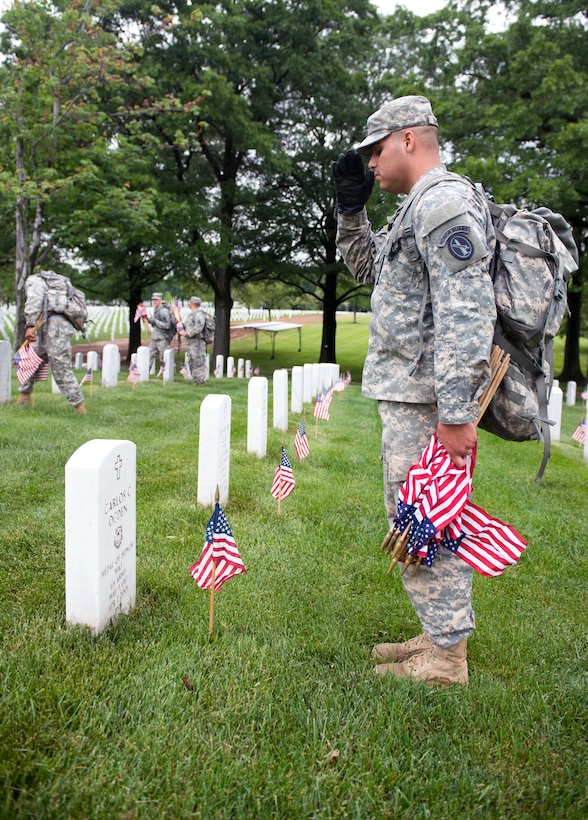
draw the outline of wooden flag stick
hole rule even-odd
[[[214,552],[213,554],[212,561],[211,584],[210,606],[209,621],[209,633],[212,634],[214,617],[214,603],[215,585],[216,563],[214,559]],[[218,483],[215,490],[215,507],[219,503],[220,497],[220,491]],[[213,542],[214,540],[214,531],[213,533]],[[214,542],[213,544],[213,551],[214,549]]]
[[[209,632],[211,635],[213,631],[214,613],[214,604],[215,582],[216,563],[213,558],[212,563],[211,583],[210,596],[210,602],[209,625]]]
[[[282,480],[281,465],[280,468],[280,472],[278,490],[278,507],[277,512],[279,516],[281,509],[282,486]]]
[[[480,414],[475,424],[476,427],[481,420],[486,409],[501,383],[508,368],[510,360],[510,354],[506,353],[499,346],[493,345],[490,362],[491,368],[491,381],[478,400],[480,405]]]

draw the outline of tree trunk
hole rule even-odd
[[[321,348],[319,362],[324,363],[336,363],[336,312],[338,304],[337,299],[337,286],[338,272],[329,272],[326,276],[324,289],[323,312],[323,322]]]
[[[16,198],[15,223],[15,289],[16,313],[14,334],[13,338],[14,350],[18,349],[24,340],[25,325],[24,312],[26,298],[25,291],[26,280],[33,270],[36,262],[41,242],[41,232],[44,215],[44,210],[41,201],[37,202],[32,228],[29,221],[29,212],[30,202],[29,198],[18,194]],[[16,139],[15,158],[18,180],[23,185],[27,179],[24,157],[24,147],[21,139]]]
[[[230,290],[231,275],[228,267],[219,271],[216,281],[218,288],[215,293],[215,316],[216,320],[212,362],[211,363],[211,371],[214,370],[217,355],[222,355],[226,364],[227,357],[230,355],[230,321],[233,302]]]
[[[581,311],[582,295],[580,291],[568,291],[568,305],[570,312],[567,322],[567,328],[565,345],[563,370],[557,377],[560,382],[574,381],[580,384],[583,383],[584,379],[580,362],[580,347]]]
[[[127,361],[130,362],[132,354],[136,353],[141,344],[141,334],[143,319],[139,320],[139,322],[134,322],[135,315],[140,299],[135,295],[131,295],[129,302],[129,338],[128,357]]]

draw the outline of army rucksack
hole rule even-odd
[[[45,308],[48,312],[64,315],[77,330],[83,333],[88,320],[88,311],[84,293],[73,286],[69,278],[51,271],[42,271],[35,275],[44,281],[46,287]]]
[[[202,332],[202,338],[207,346],[214,342],[215,330],[215,318],[211,316],[207,313],[203,311],[205,318],[205,323]]]
[[[390,245],[391,253],[395,252],[403,241],[411,259],[424,265],[416,244],[412,219],[412,208],[425,191],[442,182],[458,180],[474,187],[485,196],[495,230],[497,242],[490,267],[497,313],[494,342],[511,356],[505,376],[480,421],[480,427],[506,440],[517,441],[535,440],[544,442],[544,455],[536,480],[540,481],[550,454],[550,422],[548,418],[548,402],[553,373],[553,341],[567,309],[567,289],[572,273],[578,269],[579,257],[570,226],[562,216],[545,207],[529,210],[495,203],[485,191],[466,177],[448,172],[435,177],[413,196],[409,195],[400,208],[391,229]]]

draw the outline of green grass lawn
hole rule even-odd
[[[375,403],[362,398],[358,379],[367,342],[366,320],[353,324],[352,317],[339,323],[338,360],[355,378],[346,392],[334,396],[330,422],[316,422],[306,410],[311,455],[299,464],[291,444],[300,417],[290,414],[288,434],[269,429],[267,458],[247,455],[247,382],[236,379],[209,380],[205,391],[177,379],[165,387],[156,378],[133,389],[122,377],[117,389],[85,388],[88,416],[74,416],[63,398],[40,383],[33,406],[0,405],[1,610],[0,818],[397,818],[579,818],[588,817],[587,676],[587,464],[571,434],[584,413],[581,404],[564,410],[562,433],[540,485],[533,482],[543,449],[534,443],[511,444],[481,432],[473,500],[520,531],[530,542],[518,564],[496,580],[474,576],[474,602],[478,627],[469,644],[470,682],[467,687],[438,688],[375,677],[369,655],[373,642],[409,638],[420,630],[397,573],[386,575],[388,559],[378,548],[387,529],[383,508],[380,426]],[[64,568],[64,466],[76,449],[91,438],[128,438],[137,444],[137,607],[98,636],[65,623]],[[214,633],[208,633],[209,593],[197,588],[188,571],[202,550],[209,510],[196,505],[199,408],[206,392],[225,393],[232,399],[230,498],[224,508],[248,572],[227,582],[216,598]],[[252,338],[234,344],[231,355],[251,359],[269,378],[274,368],[317,360],[321,326],[304,326],[300,355],[296,333],[279,335],[273,362],[268,337],[255,352]],[[298,486],[280,508],[269,492],[283,437]],[[194,684],[191,692],[182,685],[185,674]]]

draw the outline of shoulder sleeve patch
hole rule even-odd
[[[427,242],[430,252],[439,254],[451,271],[457,272],[488,255],[486,240],[475,222],[459,202],[448,202],[442,206],[434,208],[425,215],[423,222],[423,238]]]

